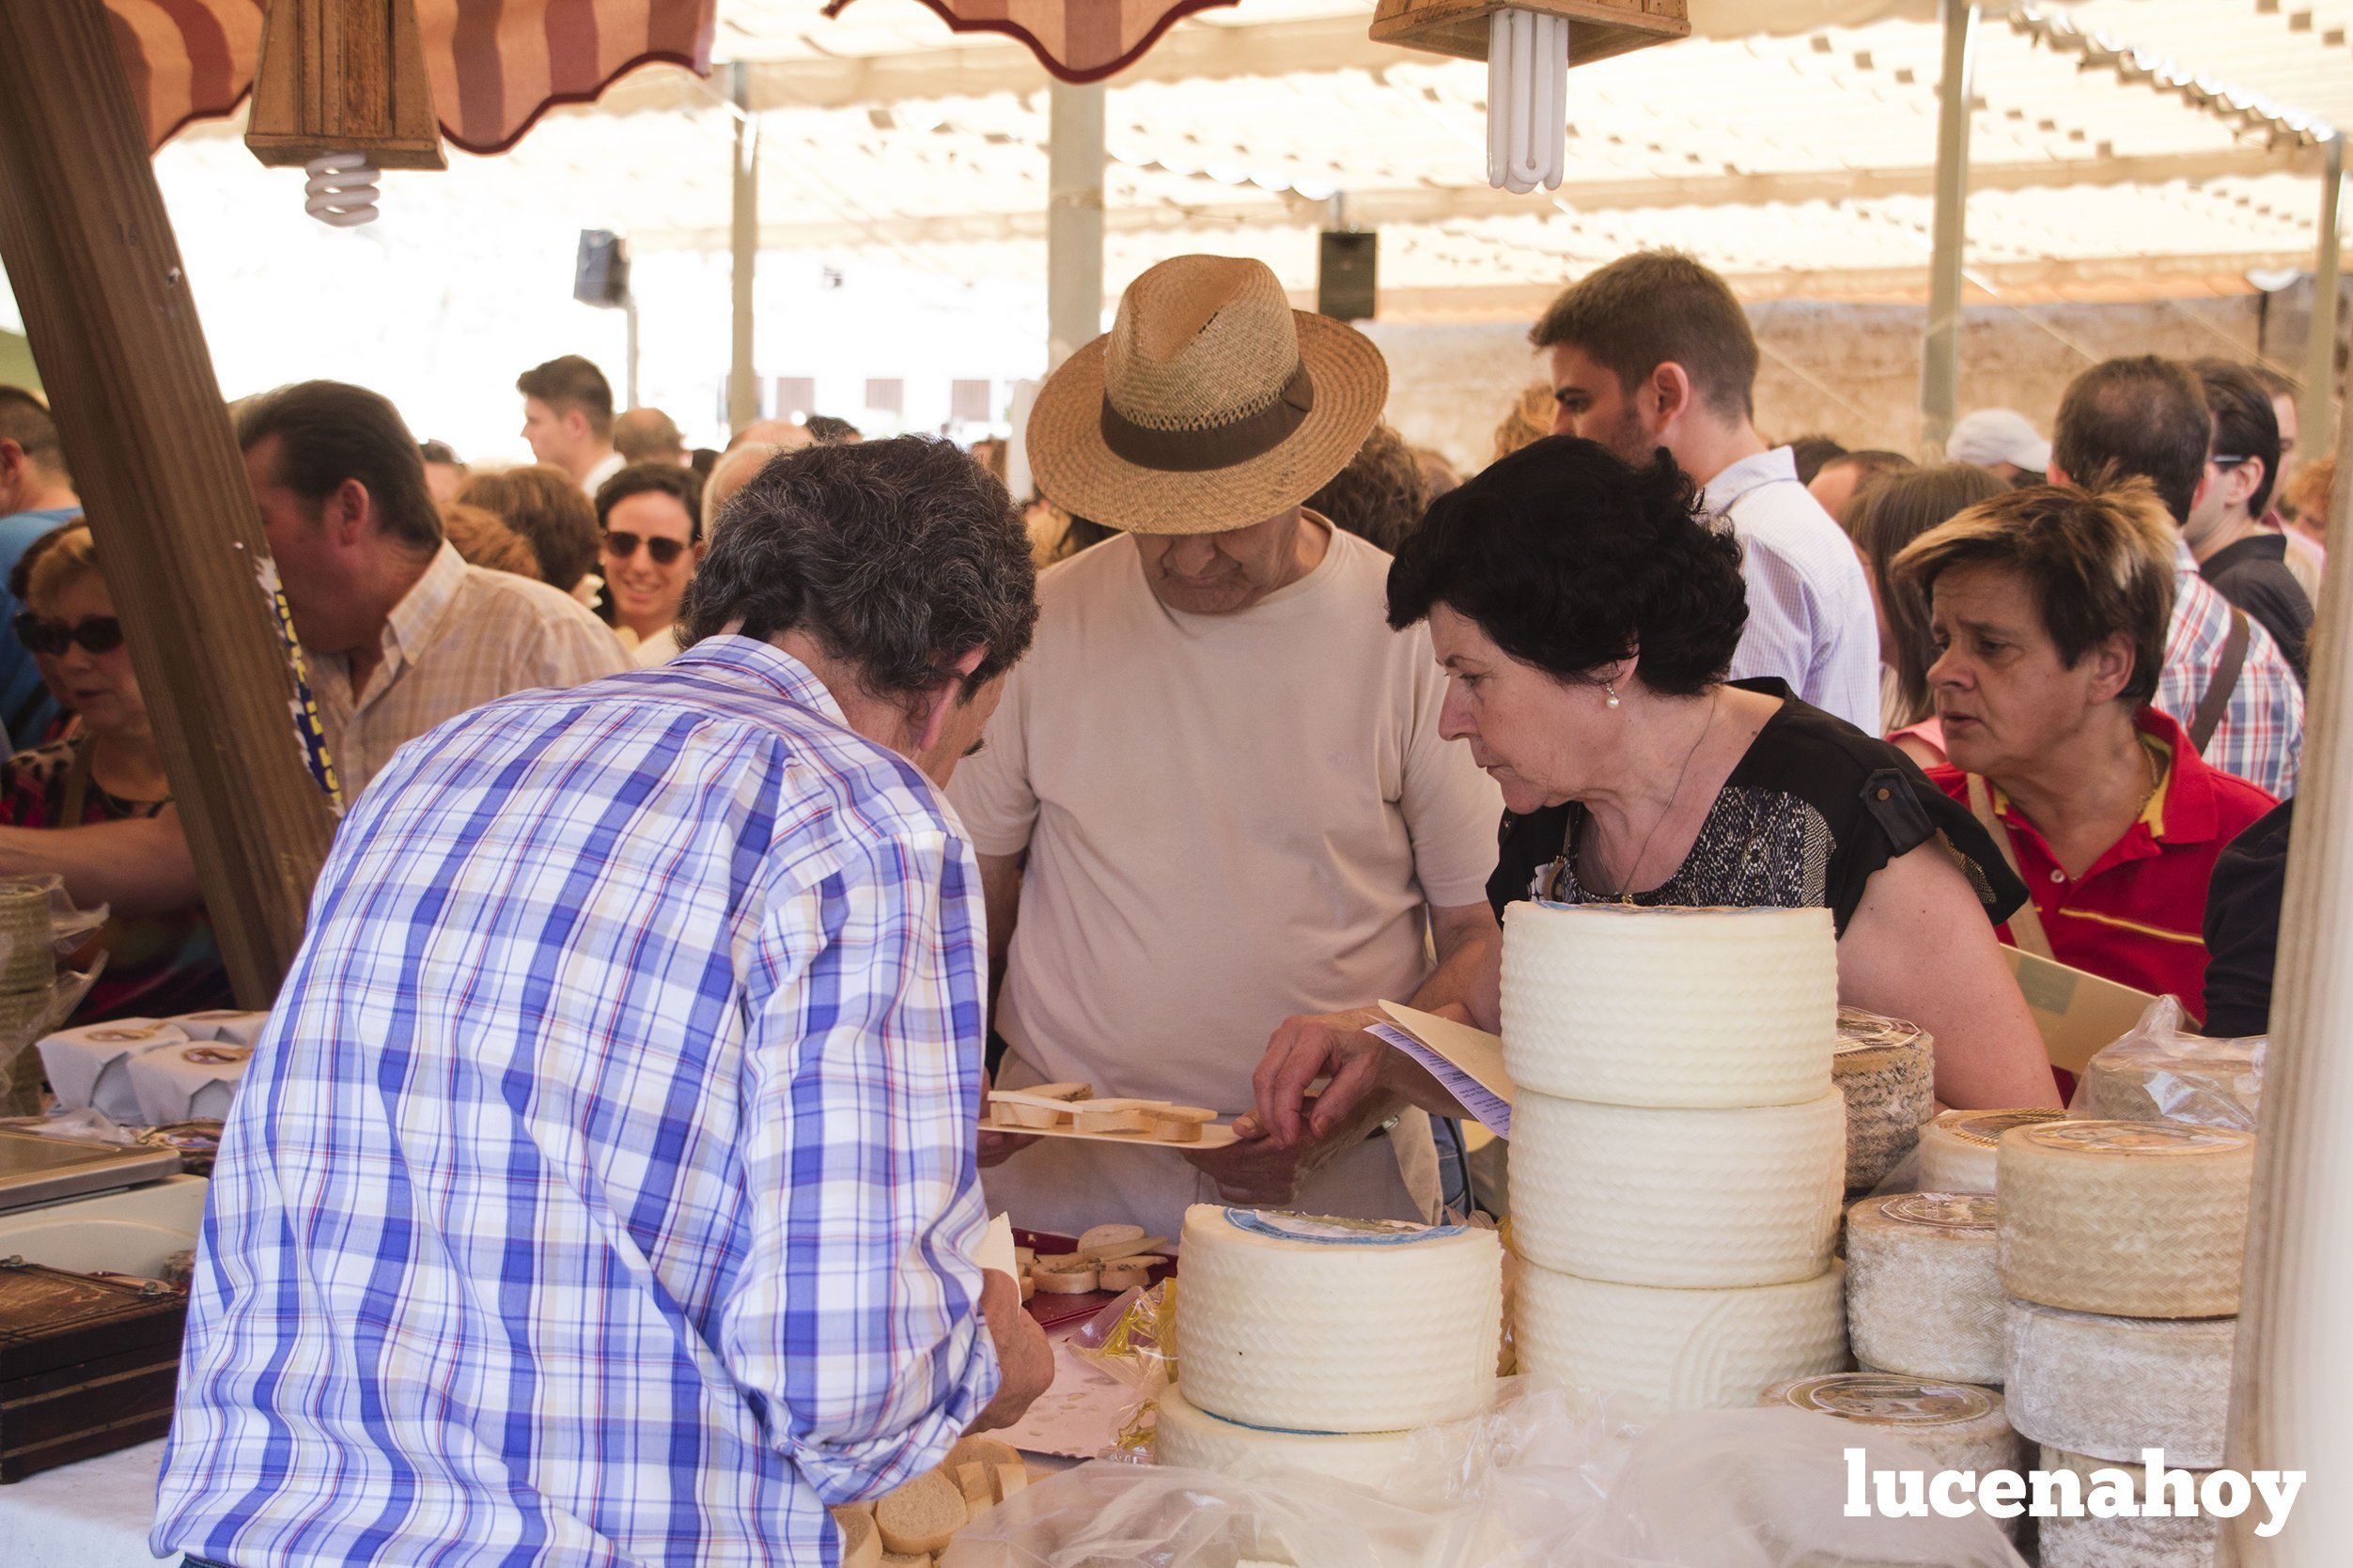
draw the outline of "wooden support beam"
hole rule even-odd
[[[324,796],[308,770],[294,724],[296,688],[261,582],[271,562],[101,0],[42,0],[37,4],[0,3],[0,57],[9,64],[0,101],[0,245],[157,734],[227,969],[243,1003],[266,1007],[300,942],[309,893],[334,831]]]
[[[1942,53],[1928,318],[1924,334],[1921,395],[1923,459],[1940,460],[1957,415],[1959,375],[1959,318],[1963,289],[1972,97],[1978,10],[1972,0],[1942,0]]]

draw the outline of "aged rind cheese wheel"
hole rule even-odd
[[[1918,1143],[1921,1127],[1934,1117],[1933,1038],[1913,1025],[1848,1008],[1840,1008],[1838,1043],[1833,1057],[1833,1080],[1845,1102],[1847,1139],[1845,1187],[1850,1192],[1869,1190],[1879,1183]]]
[[[1193,1404],[1226,1420],[1270,1428],[1328,1432],[1389,1432],[1463,1418],[1484,1407],[1492,1395],[1502,1321],[1502,1246],[1495,1232],[1460,1226],[1426,1227],[1396,1221],[1342,1219],[1195,1203],[1184,1224],[1177,1344],[1179,1374]]]
[[[1796,1105],[1719,1110],[1630,1108],[1522,1094],[1516,1099],[1509,1154],[1515,1250],[1533,1264],[1592,1280],[1676,1288],[1785,1283],[1816,1277],[1831,1260],[1843,1202],[1844,1131],[1842,1101],[1834,1090]]]
[[[1874,1369],[1964,1383],[2001,1385],[2007,1376],[2005,1302],[1997,1265],[1996,1198],[1984,1194],[1919,1192],[1864,1199],[1847,1210],[1846,1241],[1847,1332],[1858,1362]]]
[[[1968,1383],[1876,1373],[1842,1373],[1784,1381],[1766,1390],[1758,1403],[1769,1406],[1787,1406],[1844,1421],[1906,1440],[1920,1448],[1939,1468],[1971,1472],[2021,1468],[2026,1447],[2006,1420],[2001,1389]]]
[[[1201,1410],[1185,1397],[1181,1380],[1160,1394],[1154,1432],[1154,1459],[1157,1464],[1208,1469],[1248,1480],[1286,1468],[1301,1469],[1364,1486],[1379,1487],[1406,1457],[1414,1435],[1410,1431],[1348,1434],[1308,1433],[1272,1430],[1228,1421]]]
[[[1693,1409],[1753,1405],[1766,1389],[1787,1379],[1843,1371],[1847,1363],[1842,1271],[1836,1264],[1815,1279],[1785,1284],[1736,1289],[1663,1289],[1589,1281],[1533,1266],[1520,1269],[1516,1292],[1515,1328],[1519,1368],[1608,1400],[1614,1410],[1635,1419]]]
[[[2049,1446],[2112,1460],[2138,1460],[2143,1448],[2161,1448],[2174,1466],[2213,1468],[2222,1466],[2227,1431],[2236,1318],[2140,1319],[2084,1313],[2013,1299],[2007,1309],[2009,1351],[2006,1392],[2012,1423],[2023,1436]]]
[[[1916,1188],[1927,1191],[1992,1193],[1996,1190],[1998,1148],[2001,1136],[2013,1126],[2065,1119],[2065,1112],[2043,1109],[1950,1110],[1941,1113],[1921,1130]]]
[[[1999,1252],[2003,1289],[2014,1297],[2086,1312],[2154,1318],[2225,1316],[2236,1312],[2255,1152],[2252,1133],[2170,1123],[2073,1121],[2011,1129],[2001,1140]]]
[[[2202,1513],[2194,1517],[2044,1518],[2037,1523],[2042,1568],[2210,1568],[2219,1561],[2223,1520]],[[2085,1494],[2089,1495],[2096,1473],[2103,1469],[2124,1469],[2132,1479],[2135,1500],[2147,1501],[2145,1472],[2137,1460],[2128,1466],[2045,1445],[2039,1451],[2036,1467],[2044,1471],[2071,1470],[2081,1477]],[[2202,1483],[2205,1471],[2193,1471],[2193,1479]],[[2174,1463],[2169,1454],[2169,1468],[2190,1468]]]
[[[1836,944],[1828,909],[1637,908],[1612,905],[1549,906],[1521,901],[1505,908],[1501,996],[1505,1063],[1517,1092],[1633,1106],[1724,1108],[1800,1103],[1828,1093],[1836,1023]]]

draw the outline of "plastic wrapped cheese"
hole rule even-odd
[[[1532,1264],[1593,1280],[1676,1288],[1775,1284],[1815,1278],[1830,1262],[1842,1206],[1845,1146],[1842,1099],[1833,1090],[1800,1104],[1724,1110],[1628,1108],[1521,1094],[1516,1100],[1509,1159],[1515,1250]]]
[[[164,1046],[187,1044],[191,1037],[176,1023],[148,1018],[126,1018],[63,1031],[47,1036],[38,1044],[44,1069],[63,1110],[95,1108],[119,1124],[137,1125],[144,1119],[127,1069],[130,1058]]]
[[[187,1042],[140,1053],[127,1061],[126,1071],[144,1126],[160,1126],[190,1120],[225,1120],[246,1071],[251,1048],[214,1042]]]
[[[1919,1446],[1938,1468],[1971,1472],[2021,1468],[2026,1448],[2006,1420],[2001,1390],[1972,1384],[1859,1371],[1788,1380],[1768,1389],[1759,1403],[1813,1412],[1901,1438]]]
[[[1917,1146],[1922,1127],[1934,1117],[1933,1038],[1914,1025],[1849,1008],[1841,1008],[1832,1079],[1845,1102],[1847,1147],[1845,1188],[1850,1192],[1870,1190]]]
[[[1847,1210],[1846,1239],[1848,1331],[1855,1356],[1862,1365],[1924,1377],[1997,1386],[2006,1378],[2005,1300],[1997,1265],[1997,1200],[1990,1195],[1922,1192],[1864,1199]]]
[[[2034,1123],[2063,1120],[2065,1112],[2041,1109],[1987,1110],[1949,1110],[1939,1115],[1920,1132],[1917,1188],[1927,1191],[1992,1193],[1996,1190],[1998,1148],[2001,1136],[2011,1127]]]
[[[1474,1228],[1335,1219],[1198,1204],[1189,1208],[1183,1229],[1177,1340],[1179,1373],[1188,1398],[1204,1411],[1244,1424],[1283,1430],[1342,1433],[1395,1432],[1466,1417],[1484,1407],[1493,1391],[1502,1323],[1502,1247],[1496,1233]]]
[[[1354,1434],[1310,1433],[1274,1430],[1228,1421],[1201,1410],[1185,1396],[1181,1384],[1167,1387],[1158,1398],[1153,1450],[1155,1463],[1212,1470],[1249,1480],[1284,1468],[1300,1469],[1365,1486],[1379,1486],[1405,1458],[1414,1437],[1411,1431]]]
[[[2227,1431],[2236,1319],[2139,1319],[2083,1313],[2013,1299],[2008,1306],[2007,1396],[2012,1422],[2024,1436],[2055,1448],[2116,1460],[2138,1460],[2143,1448],[2159,1448],[2177,1466],[2212,1468],[2221,1466]]]
[[[1612,905],[1555,906],[1522,901],[1506,908],[1501,985],[1504,1059],[1517,1092],[1632,1106],[1727,1108],[1803,1103],[1828,1092],[1836,1024],[1836,944],[1828,909],[1650,908]]]
[[[2201,1513],[2195,1516],[2045,1518],[2039,1521],[2038,1535],[2041,1568],[2211,1568],[2220,1561],[2221,1519]],[[2119,1466],[2104,1458],[2042,1446],[2036,1467],[2047,1471],[2071,1470],[2081,1478],[2082,1491],[2088,1495],[2101,1470],[2122,1470],[2131,1479],[2134,1500],[2145,1504],[2149,1499],[2145,1470],[2140,1463]],[[2202,1485],[2205,1470],[2192,1470],[2191,1483]],[[2168,1498],[2169,1506],[2178,1500],[2178,1491]]]
[[[1818,1277],[1791,1283],[1736,1289],[1665,1289],[1590,1281],[1534,1266],[1520,1269],[1516,1287],[1515,1331],[1519,1368],[1607,1400],[1623,1415],[1640,1418],[1677,1411],[1754,1405],[1765,1389],[1786,1379],[1841,1371],[1847,1364],[1842,1270],[1835,1265]]]
[[[2221,1316],[2236,1312],[2256,1145],[2252,1133],[2167,1123],[2069,1121],[2011,1129],[2000,1142],[2000,1264],[2004,1290],[2014,1297],[2087,1312],[2157,1318]]]

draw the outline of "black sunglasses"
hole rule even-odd
[[[124,635],[119,619],[113,616],[91,616],[73,625],[24,612],[14,617],[13,627],[20,643],[34,654],[50,657],[60,656],[75,643],[93,655],[109,653],[124,644]]]
[[[626,560],[635,555],[642,544],[656,565],[665,567],[675,564],[688,547],[685,542],[665,536],[643,537],[631,531],[606,531],[603,536],[604,553],[617,560]]]

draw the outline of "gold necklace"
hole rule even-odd
[[[1701,728],[1683,759],[1666,804],[1644,838],[1612,900],[1622,905],[1632,905],[1630,891],[1632,881],[1637,878],[1644,859],[1658,831],[1674,809],[1679,799],[1691,761],[1712,727],[1722,687],[1717,686],[1712,691],[1709,709]]]

